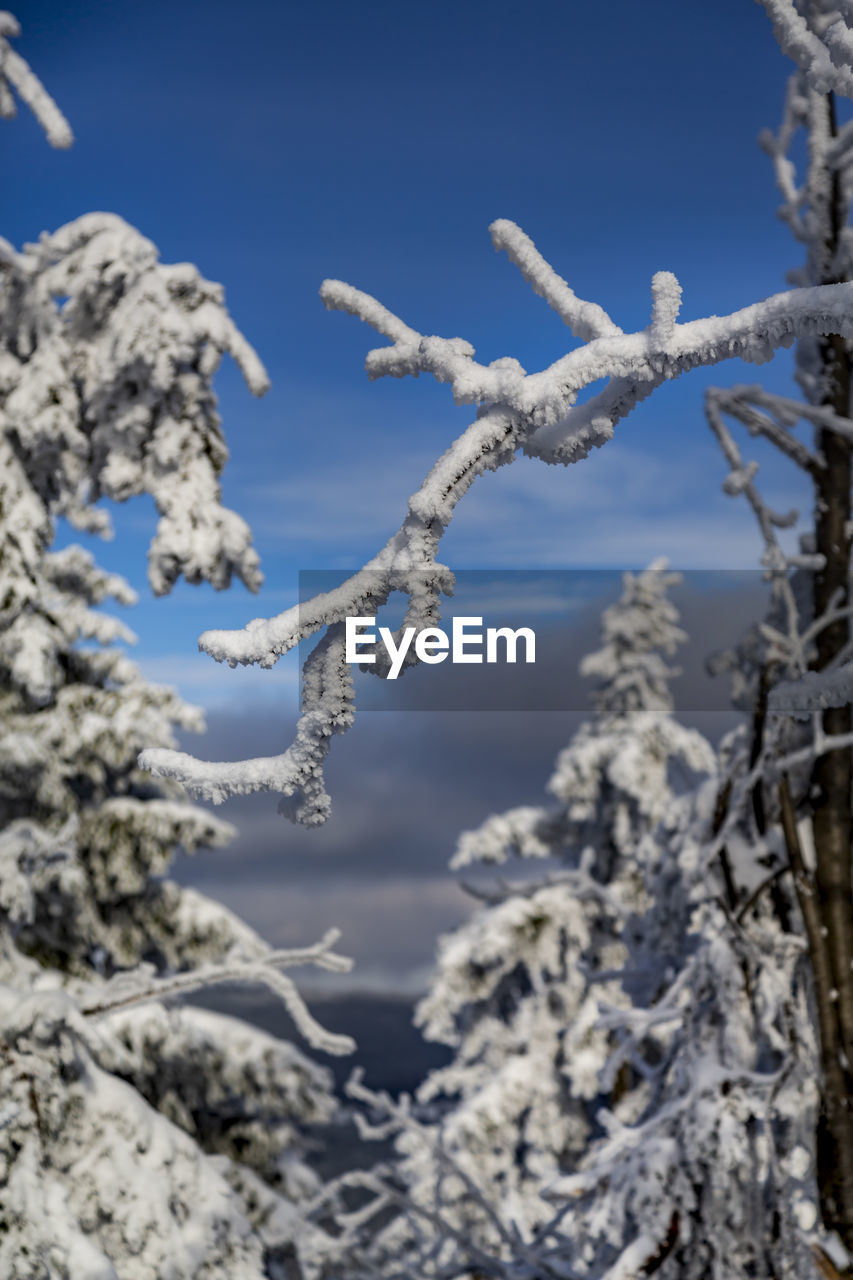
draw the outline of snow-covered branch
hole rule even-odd
[[[793,0],[759,0],[772,20],[776,37],[781,48],[801,69],[812,88],[821,93],[834,91],[844,96],[853,97],[853,32],[850,27],[851,13],[847,0],[836,0],[831,4],[810,4],[803,13]]]
[[[545,300],[578,338],[587,341],[597,337],[619,335],[622,331],[598,304],[579,299],[564,279],[558,275],[537,250],[532,240],[512,220],[500,219],[491,224],[490,231],[495,250],[504,250],[537,294]]]
[[[219,478],[228,456],[216,408],[212,380],[224,354],[232,355],[253,394],[262,395],[269,383],[261,362],[226,311],[222,287],[203,278],[192,264],[162,264],[155,246],[115,214],[86,214],[9,257],[7,281],[0,300],[0,338],[8,368],[2,394],[4,482],[10,489],[9,504],[27,484],[33,495],[15,512],[19,538],[32,527],[20,573],[31,572],[33,558],[41,554],[54,517],[63,515],[79,528],[109,535],[109,517],[96,503],[104,497],[120,502],[142,493],[152,494],[161,517],[149,554],[149,578],[157,594],[167,593],[179,576],[224,588],[235,573],[253,591],[262,581],[248,526],[237,514],[222,507]]]
[[[12,89],[16,91],[21,100],[29,106],[44,131],[51,146],[65,150],[72,145],[73,135],[69,124],[57,105],[27,63],[9,44],[9,38],[20,35],[20,27],[15,17],[9,11],[0,11],[0,118],[9,118],[15,116],[16,110]]]
[[[182,753],[153,749],[142,754],[141,766],[158,775],[177,778],[193,791],[217,802],[230,794],[266,789],[283,793],[282,811],[308,825],[324,821],[330,803],[322,779],[331,736],[350,727],[354,708],[349,668],[343,659],[342,622],[348,616],[373,616],[395,589],[410,595],[405,625],[435,625],[441,595],[453,584],[450,572],[436,561],[439,542],[461,498],[479,475],[510,463],[520,449],[551,462],[573,462],[612,436],[614,425],[658,384],[698,365],[709,365],[734,356],[759,362],[798,337],[840,333],[853,336],[853,285],[831,285],[780,294],[727,316],[677,323],[680,289],[671,273],[658,273],[653,282],[653,308],[649,328],[626,335],[595,305],[578,299],[515,225],[503,219],[491,226],[495,246],[506,249],[531,284],[585,341],[542,371],[527,374],[513,358],[498,359],[487,366],[476,361],[469,342],[422,335],[367,294],[337,281],[327,281],[320,292],[326,306],[358,316],[393,344],[368,353],[366,365],[370,377],[427,373],[450,385],[455,401],[479,405],[478,417],[439,459],[410,501],[404,522],[377,555],[339,587],[268,619],[256,619],[240,631],[208,631],[200,639],[200,647],[220,662],[269,666],[303,639],[326,627],[328,632],[306,665],[302,715],[294,744],[279,756],[238,763],[202,763]],[[580,406],[575,403],[581,390],[605,378],[605,390]]]
[[[768,699],[768,709],[778,715],[789,715],[804,720],[809,720],[815,711],[833,707],[841,707],[853,702],[853,663],[848,663],[835,670],[805,673],[800,680],[781,682],[771,690]]]
[[[358,1190],[369,1194],[366,1203],[352,1212],[336,1212],[335,1219],[344,1232],[344,1245],[356,1274],[370,1273],[374,1253],[378,1262],[383,1256],[382,1236],[377,1243],[361,1230],[379,1214],[393,1207],[399,1215],[389,1229],[398,1249],[408,1235],[407,1246],[394,1257],[395,1268],[405,1267],[403,1274],[435,1280],[449,1280],[474,1266],[479,1274],[504,1280],[565,1279],[574,1273],[553,1265],[542,1245],[565,1212],[558,1211],[530,1244],[511,1221],[505,1222],[498,1206],[490,1201],[464,1167],[445,1147],[440,1130],[421,1121],[406,1094],[397,1102],[387,1092],[368,1089],[362,1082],[362,1072],[356,1069],[346,1086],[346,1093],[380,1118],[379,1123],[371,1122],[360,1112],[355,1113],[360,1133],[369,1140],[395,1135],[410,1152],[420,1150],[441,1169],[441,1179],[433,1194],[424,1197],[401,1187],[395,1166],[378,1165],[368,1172],[358,1170],[345,1174],[325,1188],[311,1209],[317,1215],[343,1190]],[[491,1225],[496,1247],[488,1247],[474,1234],[458,1225],[458,1208],[461,1200]]]
[[[353,964],[350,960],[335,953],[332,949],[340,934],[332,928],[315,946],[298,949],[271,951],[255,960],[236,960],[200,966],[192,971],[157,977],[146,967],[116,976],[81,1003],[83,1013],[90,1018],[101,1018],[137,1005],[233,982],[263,984],[279,997],[299,1030],[312,1047],[334,1055],[345,1055],[354,1052],[355,1044],[351,1037],[329,1032],[314,1019],[293,982],[278,970],[282,968],[310,964],[334,972],[348,972]]]

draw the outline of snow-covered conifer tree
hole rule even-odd
[[[559,803],[551,808],[525,807],[494,816],[479,829],[462,835],[452,866],[499,864],[512,872],[522,859],[554,859],[561,868],[548,876],[501,882],[472,920],[440,943],[437,977],[415,1015],[427,1038],[442,1040],[456,1049],[452,1065],[431,1075],[420,1091],[420,1101],[454,1100],[433,1135],[404,1133],[402,1172],[413,1200],[441,1206],[442,1214],[487,1248],[502,1249],[482,1206],[459,1181],[457,1168],[465,1169],[486,1202],[499,1208],[502,1221],[529,1239],[554,1213],[541,1193],[555,1177],[573,1167],[590,1140],[601,1098],[618,1086],[602,1078],[613,1044],[599,1017],[599,1002],[621,1000],[619,985],[602,979],[625,964],[624,923],[641,907],[644,885],[638,854],[642,838],[670,810],[676,788],[715,770],[714,752],[701,736],[673,719],[668,659],[685,638],[666,590],[678,579],[660,562],[638,575],[624,574],[622,598],[603,612],[601,648],[584,659],[580,671],[595,680],[595,718],[583,724],[559,757],[548,787]],[[435,1141],[454,1162],[452,1172],[435,1156]]]
[[[513,1248],[499,1233],[495,1219],[529,1244],[554,1215],[554,1206],[542,1194],[554,1180],[575,1167],[597,1129],[596,1113],[606,1102],[618,1097],[620,1115],[633,1118],[643,1094],[623,1064],[600,1010],[601,1003],[624,1008],[631,1004],[619,982],[606,976],[623,972],[627,953],[625,933],[645,907],[644,839],[673,807],[676,797],[716,771],[715,752],[702,736],[675,720],[669,683],[677,672],[667,661],[686,637],[667,591],[680,579],[658,561],[640,574],[624,574],[622,597],[603,612],[601,648],[583,659],[581,673],[594,680],[594,718],[582,724],[560,756],[548,786],[557,803],[547,807],[521,807],[489,818],[479,829],[463,834],[451,865],[457,869],[500,865],[502,871],[522,873],[487,890],[470,890],[485,901],[469,922],[440,941],[436,978],[415,1016],[426,1036],[454,1047],[453,1063],[431,1074],[419,1091],[421,1123],[403,1128],[394,1175],[404,1186],[411,1205],[367,1245],[368,1256],[404,1258],[412,1275],[425,1265],[423,1233],[411,1230],[417,1207],[437,1213],[468,1242],[463,1248],[512,1260]],[[459,1259],[459,1248],[447,1237],[444,1260]],[[544,876],[530,864],[550,859],[552,869]]]
[[[328,1118],[334,1107],[329,1074],[295,1048],[235,1021],[188,1007],[170,1008],[157,1000],[226,979],[265,982],[281,994],[309,1041],[337,1053],[351,1046],[315,1024],[282,967],[305,963],[345,969],[329,938],[301,952],[276,953],[228,909],[164,878],[174,851],[223,844],[232,829],[188,801],[179,785],[152,782],[135,759],[145,744],[173,745],[176,728],[203,728],[201,716],[170,689],[149,684],[115,644],[133,638],[127,627],[98,608],[105,599],[131,604],[134,592],[80,548],[51,549],[58,516],[91,533],[109,534],[109,517],[98,501],[150,493],[161,515],[148,558],[152,589],[165,594],[179,577],[226,587],[235,573],[253,591],[261,580],[247,524],[221,505],[218,478],[227,457],[211,381],[224,353],[232,355],[255,395],[267,388],[263,366],[227,314],[221,289],[188,264],[162,265],[152,244],[117,216],[92,213],[18,251],[0,240],[0,1026],[0,1273],[21,1280],[145,1280],[284,1276],[300,1260],[309,1269],[323,1234],[306,1226],[295,1206],[319,1187],[305,1157],[305,1126]],[[12,88],[33,108],[55,146],[71,143],[69,126],[9,40],[18,24],[5,12],[0,15],[0,113],[13,113]]]

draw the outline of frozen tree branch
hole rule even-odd
[[[489,228],[495,249],[504,250],[537,294],[546,301],[575,335],[585,342],[597,337],[620,335],[622,331],[599,305],[579,299],[566,282],[558,275],[537,250],[532,240],[512,221],[499,218]]]
[[[798,337],[839,332],[853,336],[853,306],[849,285],[831,285],[781,294],[727,316],[677,324],[681,288],[670,272],[655,275],[651,325],[641,332],[624,335],[600,309],[576,298],[517,227],[504,219],[491,227],[496,246],[506,249],[531,284],[586,341],[539,373],[527,374],[514,359],[501,359],[486,367],[474,359],[474,350],[465,340],[428,337],[417,332],[368,295],[338,281],[326,281],[320,292],[326,306],[356,315],[391,340],[392,346],[368,353],[369,376],[429,373],[450,385],[455,401],[479,405],[478,417],[436,463],[418,491],[409,500],[406,519],[380,552],[341,586],[268,620],[258,618],[239,631],[210,631],[200,637],[200,647],[220,662],[271,666],[302,639],[327,626],[327,634],[306,665],[302,715],[294,744],[281,755],[239,763],[202,763],[182,754],[155,748],[142,754],[141,766],[158,775],[177,778],[196,793],[218,802],[229,794],[275,789],[283,795],[282,811],[308,825],[324,821],[329,805],[322,774],[331,736],[350,727],[354,709],[349,670],[343,660],[342,625],[346,616],[373,616],[395,589],[410,595],[405,625],[432,626],[453,577],[435,560],[439,543],[458,503],[479,475],[511,462],[519,449],[552,462],[572,462],[612,436],[614,424],[658,384],[694,367],[737,356],[760,362]],[[606,378],[606,389],[582,406],[574,405],[580,390]]]
[[[853,33],[850,28],[851,14],[849,4],[844,0],[835,3],[829,21],[821,21],[824,6],[811,6],[805,14],[799,11],[793,0],[759,0],[772,20],[777,41],[784,52],[798,64],[812,88],[821,93],[834,91],[844,96],[853,97]]]
[[[178,995],[184,995],[216,985],[235,982],[263,984],[279,996],[298,1029],[312,1047],[334,1055],[345,1055],[354,1052],[355,1044],[351,1037],[328,1032],[313,1018],[293,982],[280,972],[280,968],[310,964],[334,972],[349,972],[353,962],[331,950],[340,935],[333,928],[315,946],[299,949],[272,951],[252,961],[235,960],[201,966],[189,972],[157,977],[143,969],[117,975],[99,992],[81,1004],[83,1013],[90,1018],[99,1018],[137,1005]]]
[[[387,1092],[368,1089],[361,1083],[361,1070],[356,1070],[345,1088],[348,1095],[384,1118],[377,1128],[356,1112],[360,1130],[368,1137],[380,1137],[392,1132],[424,1149],[442,1169],[448,1184],[458,1184],[464,1197],[486,1217],[506,1255],[488,1249],[454,1221],[453,1203],[456,1193],[446,1194],[440,1185],[434,1197],[415,1196],[401,1188],[393,1167],[380,1165],[368,1173],[353,1171],[328,1186],[312,1207],[315,1214],[344,1187],[367,1191],[371,1197],[363,1207],[351,1214],[340,1213],[335,1216],[354,1246],[354,1263],[370,1268],[370,1249],[360,1250],[358,1230],[388,1206],[395,1206],[412,1228],[413,1239],[422,1243],[414,1255],[396,1262],[412,1270],[406,1274],[448,1280],[473,1264],[483,1275],[510,1280],[531,1280],[535,1277],[546,1277],[550,1280],[569,1280],[576,1272],[552,1264],[543,1243],[565,1212],[562,1208],[537,1235],[532,1245],[511,1225],[505,1224],[496,1206],[490,1202],[460,1163],[445,1149],[440,1132],[418,1120],[406,1095],[396,1103]],[[447,1249],[436,1250],[435,1240],[452,1246],[452,1258],[447,1256]],[[432,1229],[425,1238],[418,1228],[419,1219]]]
[[[9,44],[9,37],[17,37],[20,33],[19,23],[9,11],[0,11],[0,118],[9,118],[15,115],[15,104],[11,89],[15,90],[21,99],[32,111],[44,131],[51,146],[65,150],[72,145],[73,135],[70,126],[58,107],[27,63]]]
[[[835,670],[816,672],[806,672],[799,680],[780,682],[770,691],[767,709],[778,715],[789,715],[804,720],[810,720],[814,711],[844,706],[853,701],[853,664],[848,663]]]

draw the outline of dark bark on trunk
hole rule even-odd
[[[840,1141],[848,1112],[846,1105],[850,1081],[842,1066],[841,1030],[836,1002],[833,998],[834,979],[823,917],[823,905],[816,881],[806,866],[799,839],[794,806],[787,777],[783,777],[778,789],[783,831],[797,898],[805,926],[814,985],[823,1068],[822,1107],[818,1135],[818,1175],[822,1212],[826,1226],[843,1234],[843,1206],[839,1193],[839,1184],[846,1184],[853,1175],[853,1145]]]
[[[821,935],[818,943],[832,984],[828,992],[822,988],[814,955],[824,1077],[818,1152],[818,1175],[822,1212],[826,1226],[836,1229],[848,1248],[853,1249],[853,1079],[849,1065],[853,1064],[853,878],[851,874],[851,751],[847,748],[826,753],[816,761],[812,777],[811,805],[816,856],[815,889]],[[814,577],[813,600],[815,618],[826,611],[834,597],[847,604],[850,572],[851,443],[829,430],[818,430],[816,444],[827,465],[815,470],[815,516],[816,550],[826,562]],[[850,416],[851,366],[844,339],[831,336],[820,343],[826,386],[823,402],[842,417]],[[823,629],[816,640],[815,670],[822,670],[849,642],[849,622],[845,616]],[[842,199],[834,178],[825,214],[827,281],[833,279],[833,263],[841,229]],[[851,710],[849,706],[824,711],[823,726],[826,734],[844,734],[851,730]],[[830,133],[837,132],[832,95],[824,101]]]
[[[726,897],[726,903],[729,911],[734,911],[737,906],[738,898],[738,893],[732,872],[731,863],[727,847],[723,845],[720,850],[719,856]],[[730,779],[724,785],[717,797],[712,827],[713,834],[717,835],[722,827],[725,817],[732,790],[732,785]]]

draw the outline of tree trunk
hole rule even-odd
[[[836,1230],[849,1250],[853,1251],[853,953],[853,879],[851,875],[851,757],[849,748],[826,753],[815,762],[812,778],[811,804],[816,858],[815,877],[824,959],[832,978],[832,989],[817,996],[832,1007],[819,1010],[821,1027],[833,1026],[835,1034],[821,1034],[824,1077],[818,1148],[818,1176],[822,1213],[826,1226]],[[827,465],[815,472],[815,515],[816,551],[824,557],[824,567],[814,575],[813,602],[815,618],[824,613],[834,597],[847,604],[850,578],[851,443],[830,430],[818,430],[816,444]],[[851,364],[844,339],[833,337],[820,341],[826,388],[823,403],[845,418],[850,414]],[[826,222],[824,283],[832,282],[834,259],[839,237],[842,203],[835,176],[822,213]],[[846,647],[851,633],[846,616],[825,627],[817,637],[815,669],[820,671]],[[847,706],[825,710],[822,723],[826,734],[843,734],[851,731],[851,708]],[[832,95],[817,101],[812,110],[825,110],[829,134],[837,132]]]

